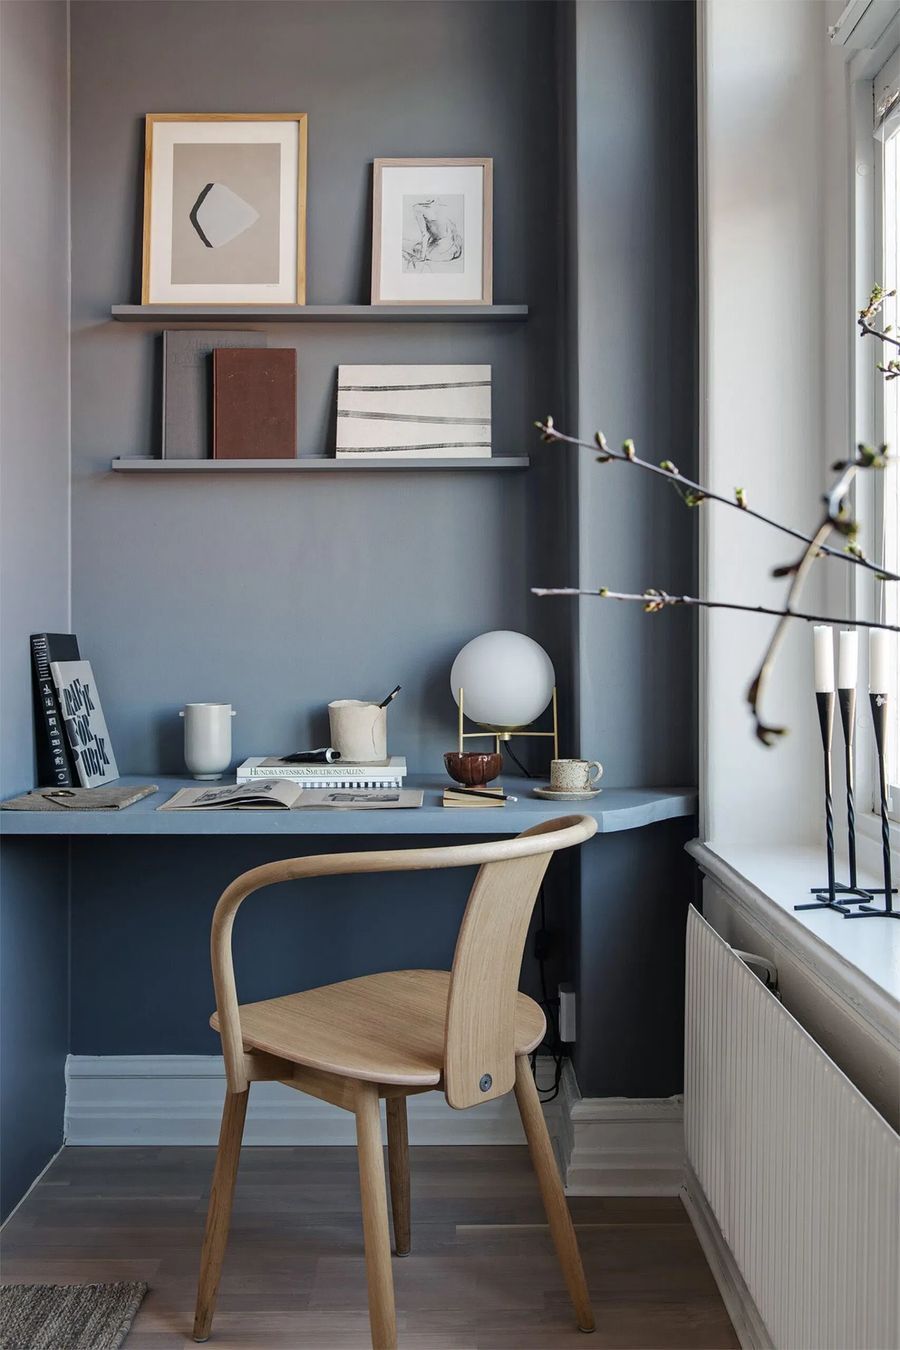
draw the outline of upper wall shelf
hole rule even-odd
[[[169,459],[149,457],[122,457],[112,459],[112,471],[135,473],[213,473],[305,472],[309,473],[407,471],[516,470],[529,468],[530,459],[526,456],[442,459],[375,459],[361,455],[358,459],[319,457],[268,459]]]
[[[519,304],[503,305],[428,306],[316,305],[229,306],[225,305],[114,305],[111,310],[112,318],[120,322],[154,324],[193,323],[279,323],[316,322],[325,323],[348,322],[364,323],[381,322],[477,322],[520,321],[528,318],[528,306]]]

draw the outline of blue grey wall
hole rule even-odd
[[[530,584],[610,577],[632,586],[691,574],[690,529],[629,481],[613,499],[568,452],[537,445],[531,419],[552,410],[561,424],[657,438],[653,457],[688,455],[693,421],[693,16],[690,4],[380,3],[76,0],[72,16],[73,625],[95,665],[121,770],[149,774],[180,768],[179,705],[196,698],[233,701],[237,757],[320,739],[327,699],[405,687],[391,714],[391,748],[436,777],[454,730],[447,669],[460,644],[486,627],[525,627],[552,650],[563,691],[566,750],[600,755],[612,783],[671,782],[692,777],[691,635],[528,596]],[[154,333],[109,323],[109,305],[139,297],[143,113],[147,111],[265,110],[299,109],[310,113],[309,301],[366,301],[369,281],[371,160],[377,155],[492,154],[495,164],[495,298],[531,304],[527,324],[272,328],[271,339],[297,346],[301,388],[301,453],[331,453],[335,366],[341,361],[488,361],[494,366],[494,450],[536,456],[528,475],[128,481],[107,472],[112,455],[151,453],[159,446],[159,358]],[[207,940],[209,911],[222,883],[261,856],[247,841],[222,846],[98,842],[73,848],[72,1051],[177,1053],[210,1048]],[[548,900],[557,942],[552,974],[575,973],[582,993],[579,1075],[586,1095],[618,1088],[621,1058],[605,1056],[611,970],[631,970],[630,944],[643,919],[642,969],[659,979],[686,896],[673,885],[684,830],[660,828],[635,837],[596,841],[581,869],[558,875]],[[275,897],[247,920],[244,986],[257,994],[393,965],[447,960],[465,888],[451,877],[443,887],[345,885],[294,907]],[[677,1036],[658,1037],[658,1008],[677,1027],[677,975],[650,1010],[637,973],[616,983],[631,1018],[629,1090],[654,1095],[681,1085]],[[664,687],[688,700],[674,720],[656,707]],[[608,906],[628,899],[634,910],[607,925]],[[278,924],[277,954],[259,944]]]
[[[696,173],[694,5],[680,1],[579,3],[572,14],[573,82],[566,105],[572,212],[569,229],[568,406],[574,424],[587,440],[600,428],[614,445],[632,436],[642,457],[655,462],[670,459],[689,475],[696,467]],[[583,1016],[575,1060],[579,1082],[597,1095],[666,1095],[680,1090],[684,911],[693,894],[693,874],[681,850],[693,827],[676,824],[604,841],[601,849],[582,849],[575,976]],[[583,598],[572,631],[582,752],[603,759],[610,783],[696,783],[696,637],[689,613],[644,614],[640,607]],[[578,585],[632,592],[655,586],[677,593],[693,591],[696,519],[669,486],[624,465],[598,465],[593,451],[579,451],[574,488],[578,513]]]
[[[326,701],[337,696],[373,696],[400,681],[404,692],[391,711],[391,750],[406,754],[412,771],[442,773],[442,752],[452,746],[456,720],[447,680],[453,655],[469,637],[493,627],[525,628],[547,644],[558,664],[567,724],[574,708],[568,615],[533,603],[527,589],[547,577],[571,532],[565,511],[568,459],[540,449],[531,421],[560,401],[564,355],[560,346],[562,249],[555,56],[559,7],[545,3],[154,3],[77,0],[72,21],[73,302],[73,535],[75,628],[96,669],[120,769],[147,774],[181,769],[179,707],[189,699],[224,699],[236,704],[235,757],[322,741]],[[494,367],[494,451],[535,452],[540,460],[529,474],[138,482],[110,477],[110,456],[155,452],[159,425],[159,341],[154,333],[110,323],[109,305],[139,296],[143,115],[148,110],[307,110],[310,130],[308,299],[312,302],[367,301],[371,231],[371,160],[378,155],[489,154],[495,161],[495,297],[528,300],[533,313],[526,325],[272,327],[269,340],[297,347],[301,392],[301,454],[332,454],[335,371],[339,361],[485,361]],[[73,1052],[213,1050],[206,946],[211,903],[227,879],[260,856],[245,847],[157,846],[149,868],[144,844],[74,849]],[[371,885],[343,884],[341,905],[278,906],[294,987],[398,963],[448,962],[466,885],[459,876],[440,888],[375,887],[377,898],[403,894],[382,912]],[[271,960],[261,953],[248,968],[250,986],[264,991]],[[184,964],[160,957],[176,944]]]
[[[111,455],[153,453],[159,442],[159,341],[154,333],[110,323],[109,306],[139,297],[144,112],[301,108],[309,114],[309,302],[366,302],[371,246],[371,161],[378,155],[487,154],[495,158],[494,289],[497,300],[528,300],[534,313],[527,325],[274,326],[269,340],[297,348],[300,385],[300,446],[303,456],[333,454],[336,369],[338,362],[485,361],[494,367],[494,451],[517,455],[535,447],[532,418],[554,402],[559,383],[557,285],[560,246],[555,161],[554,5],[512,3],[268,3],[77,0],[72,20],[73,605],[78,635],[93,660],[120,767],[151,773],[181,767],[179,708],[187,700],[226,700],[236,705],[235,754],[271,753],[322,739],[324,706],[334,697],[372,697],[402,682],[404,694],[391,711],[391,750],[405,753],[413,771],[437,770],[455,732],[447,679],[452,658],[466,640],[487,628],[528,627],[529,483],[525,475],[127,480],[108,475]]]
[[[7,796],[34,786],[34,756],[28,635],[35,630],[67,630],[69,605],[68,468],[68,318],[67,13],[63,0],[6,0],[0,8],[0,84],[2,91],[0,166],[3,212],[0,227],[0,354],[3,371],[3,396],[0,408],[0,716],[0,794]],[[68,878],[66,845],[7,840],[0,851],[0,1212],[4,1217],[62,1141],[65,1057],[68,1032]]]

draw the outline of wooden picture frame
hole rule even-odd
[[[308,118],[306,113],[148,113],[145,118],[145,142],[141,303],[254,305],[258,304],[306,304],[307,168]],[[238,210],[257,219],[222,242],[223,250],[239,240],[244,248],[243,269],[260,268],[261,280],[175,280],[176,239],[191,236],[185,252],[203,246],[212,250],[217,246],[202,233],[198,220],[202,200],[219,183],[209,182],[197,198],[188,218],[201,244],[176,220],[175,145],[195,145],[213,147],[259,146],[260,150],[278,148],[276,174],[272,157],[267,156],[271,169],[267,180],[256,170],[267,204],[258,211],[227,184],[223,188]],[[236,265],[235,249],[216,256],[215,267],[221,270]],[[266,227],[263,239],[253,236],[251,248],[244,237],[260,222]],[[178,134],[180,126],[198,129],[196,142]],[[272,125],[272,143],[263,140],[264,127]],[[213,124],[224,124],[221,134],[210,133]],[[235,135],[233,144],[223,139],[229,130]],[[273,234],[272,218],[277,213],[277,230]],[[192,264],[185,260],[179,265],[188,269]]]
[[[450,158],[376,158],[373,164],[373,231],[371,304],[376,305],[488,305],[492,303],[493,181],[493,159],[485,157],[454,157]],[[429,193],[432,185],[445,199],[443,220],[437,219],[437,233],[433,232],[434,220],[423,219],[422,203],[411,203],[411,197]],[[420,237],[411,248],[408,234],[411,211],[416,213]],[[429,234],[437,249],[431,258],[427,257],[424,241]]]

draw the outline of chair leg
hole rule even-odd
[[[411,1249],[410,1192],[407,1109],[406,1097],[401,1096],[386,1098],[386,1109],[390,1189],[395,1251],[397,1256],[407,1256]]]
[[[356,1117],[362,1215],[367,1273],[371,1335],[373,1350],[395,1350],[397,1341],[391,1254],[378,1090],[375,1084],[360,1082],[357,1086]]]
[[[234,1191],[249,1093],[249,1088],[239,1093],[226,1093],[208,1209],[202,1252],[193,1330],[194,1341],[203,1342],[209,1338],[229,1230]]]
[[[516,1058],[515,1094],[532,1161],[537,1177],[550,1230],[580,1330],[590,1332],[595,1331],[595,1323],[577,1241],[537,1090],[527,1055]]]

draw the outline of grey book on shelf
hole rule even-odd
[[[267,346],[266,334],[250,331],[220,330],[166,330],[163,334],[163,388],[162,457],[173,459],[206,459],[212,456],[212,352],[218,348],[263,348]]]

